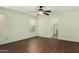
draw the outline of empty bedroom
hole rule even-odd
[[[1,6],[0,9],[0,53],[79,53],[79,7],[77,6]]]

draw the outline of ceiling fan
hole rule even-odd
[[[51,11],[52,10],[44,10],[44,7],[46,6],[39,6],[38,13],[38,15],[44,14],[45,15],[50,15]]]

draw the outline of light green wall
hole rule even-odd
[[[59,20],[59,38],[65,40],[75,41],[79,42],[79,11],[68,11],[70,12],[66,12],[59,14],[59,18],[58,16]]]
[[[0,44],[5,44],[6,43],[15,41],[27,38],[31,37],[36,36],[36,32],[30,32],[30,24],[29,23],[31,19],[35,19],[35,17],[31,16],[18,12],[6,9],[2,8],[0,8],[0,14],[5,16],[5,20],[4,18],[5,22],[5,25],[6,35],[2,37],[1,35],[0,38]],[[7,40],[6,38],[7,36]]]
[[[32,37],[37,36],[45,37],[49,37],[50,38],[51,37],[53,33],[51,32],[54,30],[51,30],[51,26],[50,21],[52,18],[52,16],[40,16],[37,20],[37,26],[36,24],[37,28],[37,31],[35,32],[31,32],[30,29],[30,23],[29,23],[31,19],[35,19],[36,21],[36,17],[35,17],[28,15],[18,12],[9,10],[8,9],[0,8],[0,14],[5,16],[5,25],[6,35],[4,36],[0,36],[0,44],[3,44],[19,40]],[[66,12],[59,14],[57,14],[59,21],[59,29],[58,27],[59,31],[59,38],[65,40],[75,41],[79,41],[79,35],[78,37],[79,33],[79,11],[69,11],[71,12]]]
[[[66,11],[68,12],[59,13],[57,14],[58,22],[58,33],[59,39],[66,40],[79,42],[79,11]],[[42,16],[41,18],[41,15],[38,19],[38,36],[47,37],[51,38],[49,37],[51,37],[53,33],[52,34],[53,30],[51,30],[51,27],[50,20],[54,18],[51,16]]]
[[[50,37],[52,36],[51,28],[50,21],[52,18],[51,16],[46,16],[42,15],[44,16],[39,16],[38,19],[37,23],[38,25],[37,29],[38,27],[37,32],[38,30],[37,34],[38,32],[38,36],[51,38]]]

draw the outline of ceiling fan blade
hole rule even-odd
[[[50,10],[47,10],[43,12],[50,12],[48,13],[52,12]]]
[[[45,15],[51,15],[49,14],[44,12]]]

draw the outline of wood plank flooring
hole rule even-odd
[[[79,42],[75,42],[67,41],[56,39],[52,39],[39,37],[35,37],[33,38],[27,39],[19,41],[6,44],[2,45],[0,45],[0,52],[3,53],[79,53]]]

